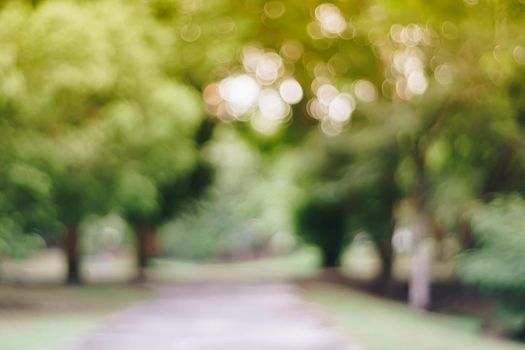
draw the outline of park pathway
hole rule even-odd
[[[293,286],[284,283],[272,284],[204,284],[168,287],[162,288],[153,299],[139,304],[116,315],[105,325],[82,341],[66,350],[355,350],[359,349],[325,322],[319,313],[298,297]]]

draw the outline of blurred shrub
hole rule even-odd
[[[262,254],[284,254],[295,248],[295,241],[291,233],[293,224],[291,209],[295,195],[295,187],[292,181],[294,169],[292,165],[295,159],[289,153],[270,159],[263,159],[259,151],[228,125],[221,125],[215,130],[214,137],[206,146],[203,152],[205,159],[214,169],[214,182],[206,194],[206,200],[181,214],[159,231],[163,255],[177,258],[194,259],[246,258]]]
[[[235,206],[229,201],[223,202],[218,200],[202,204],[183,214],[171,223],[163,227],[160,232],[162,255],[176,258],[196,260],[205,260],[225,258],[238,258],[257,255],[264,252],[270,245],[272,233],[261,220],[243,218],[239,211],[235,210]]]
[[[131,229],[127,222],[121,217],[115,214],[110,214],[104,217],[96,216],[91,216],[85,219],[80,227],[82,252],[87,255],[108,254],[117,254],[126,246],[132,245],[133,241],[133,234]]]
[[[308,198],[299,208],[297,212],[297,233],[307,241],[315,245],[321,250],[323,265],[325,267],[333,267],[339,265],[341,256],[344,249],[347,233],[345,221],[345,213],[344,206],[341,201],[331,197],[314,195]]]
[[[461,280],[480,289],[482,292],[496,296],[499,302],[499,306],[495,316],[495,320],[498,326],[506,332],[518,336],[525,336],[525,200],[519,195],[500,196],[488,204],[474,210],[471,220],[472,229],[478,245],[475,249],[469,250],[460,256],[459,262],[458,273]]]

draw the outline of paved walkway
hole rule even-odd
[[[171,287],[162,289],[154,299],[144,302],[113,317],[108,324],[79,344],[67,350],[358,350],[359,348],[350,344],[343,336],[324,322],[318,313],[296,295],[294,289],[290,284],[214,284]]]

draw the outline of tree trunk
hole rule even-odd
[[[475,247],[476,242],[468,219],[464,219],[459,228],[459,234],[460,242],[464,250],[465,249],[470,249]]]
[[[72,285],[77,285],[82,283],[80,272],[80,259],[78,243],[78,234],[76,225],[71,225],[67,227],[65,239],[64,246],[67,262],[67,270],[66,283]]]
[[[431,297],[430,253],[424,243],[426,232],[429,227],[429,216],[426,200],[426,183],[424,153],[416,151],[415,157],[416,171],[416,186],[414,206],[415,221],[413,227],[413,240],[411,264],[411,270],[409,282],[409,303],[412,307],[422,310],[427,309],[430,303]]]
[[[136,251],[137,275],[136,280],[141,282],[146,280],[145,268],[146,269],[149,259],[152,256],[156,249],[155,238],[154,233],[150,225],[146,224],[141,224],[136,227],[137,240],[136,243]]]
[[[339,266],[339,258],[338,254],[333,252],[327,251],[322,251],[322,267],[325,268],[334,268]]]
[[[399,156],[397,152],[395,152],[390,156],[390,160],[386,169],[386,176],[384,180],[382,192],[389,211],[388,215],[385,219],[388,217],[389,225],[382,234],[384,238],[376,243],[381,263],[381,270],[377,282],[384,293],[389,293],[392,280],[392,274],[394,251],[393,253],[392,238],[396,228],[395,209],[398,201],[399,195],[395,178],[395,175],[398,163]]]
[[[431,292],[430,263],[430,253],[427,246],[424,243],[424,223],[422,219],[418,217],[418,221],[413,230],[414,239],[413,242],[411,264],[411,269],[409,285],[409,304],[416,309],[423,310],[428,308],[431,299],[430,290]]]
[[[387,287],[390,283],[392,279],[393,250],[392,245],[391,239],[380,242],[377,246],[377,248],[379,255],[381,263],[381,269],[380,274],[378,277],[378,283],[382,286]]]

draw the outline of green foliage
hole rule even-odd
[[[525,272],[525,200],[520,196],[515,194],[498,197],[488,204],[475,209],[472,215],[472,229],[479,246],[462,254],[459,261],[458,275],[465,283],[475,286],[483,292],[497,296],[500,304],[496,317],[505,330],[523,335],[525,331]]]
[[[496,198],[489,204],[475,209],[472,215],[472,230],[480,247],[465,252],[460,261],[460,275],[465,282],[475,285],[488,292],[494,293],[517,292],[525,293],[525,234],[525,201],[520,195],[509,195]]]
[[[336,137],[328,138],[319,134],[313,135],[303,147],[305,160],[299,167],[298,176],[306,192],[315,193],[320,199],[331,198],[332,210],[344,217],[345,234],[348,238],[360,232],[366,232],[379,250],[389,246],[394,229],[394,209],[402,194],[402,190],[396,175],[398,168],[399,147],[396,143],[396,133],[402,128],[391,118],[376,117],[372,114],[368,126],[358,125]],[[315,210],[315,197],[311,198],[307,193],[306,198],[314,202],[306,206],[313,206],[308,210]],[[322,241],[309,239],[323,250]],[[346,242],[344,238],[339,238],[340,242]],[[342,243],[340,249],[345,249]]]
[[[205,193],[203,201],[190,210],[186,210],[171,222],[161,228],[160,233],[164,254],[176,258],[186,258],[203,260],[208,259],[243,257],[264,253],[273,253],[271,245],[273,237],[280,234],[285,235],[292,231],[290,209],[294,200],[295,189],[291,182],[294,167],[289,165],[295,161],[296,157],[283,155],[277,159],[267,160],[272,166],[265,169],[260,155],[254,147],[244,140],[237,131],[226,125],[217,126],[214,138],[203,148],[203,159],[214,169],[215,181]],[[204,169],[204,176],[208,170]]]
[[[268,246],[272,233],[266,225],[261,220],[245,218],[232,201],[214,201],[210,203],[201,204],[193,210],[183,213],[174,222],[163,227],[160,231],[164,255],[180,259],[203,260],[227,258],[238,258],[262,253]]]
[[[13,216],[16,222],[31,222],[23,229],[56,230],[56,220],[66,225],[78,225],[87,215],[121,211],[129,220],[159,221],[161,216],[172,216],[173,211],[161,210],[167,199],[160,192],[167,187],[186,187],[188,176],[201,167],[193,137],[201,124],[202,114],[198,92],[175,80],[165,69],[170,50],[165,50],[171,28],[162,25],[151,16],[149,5],[136,2],[112,1],[83,2],[69,1],[44,1],[32,7],[22,2],[8,2],[1,10],[0,46],[3,55],[0,64],[3,77],[0,92],[0,111],[2,126],[0,137],[2,176],[7,181],[0,184],[3,195],[0,212]]]
[[[150,100],[146,101],[148,108],[142,109],[138,106],[122,105],[110,111],[110,117],[115,123],[111,129],[117,142],[110,144],[114,158],[112,165],[119,178],[115,196],[116,208],[129,220],[135,223],[140,221],[156,225],[174,215],[177,204],[173,201],[184,202],[194,195],[198,195],[199,189],[207,185],[205,170],[206,166],[200,159],[194,139],[201,124],[201,112],[196,91],[179,84],[167,83],[156,88],[153,94],[147,96]],[[186,193],[190,189],[196,193]]]
[[[8,257],[11,258],[27,258],[38,249],[44,247],[44,242],[41,236],[34,233],[29,234],[25,234],[17,224],[17,223],[12,220],[5,218],[0,218],[0,259]]]

